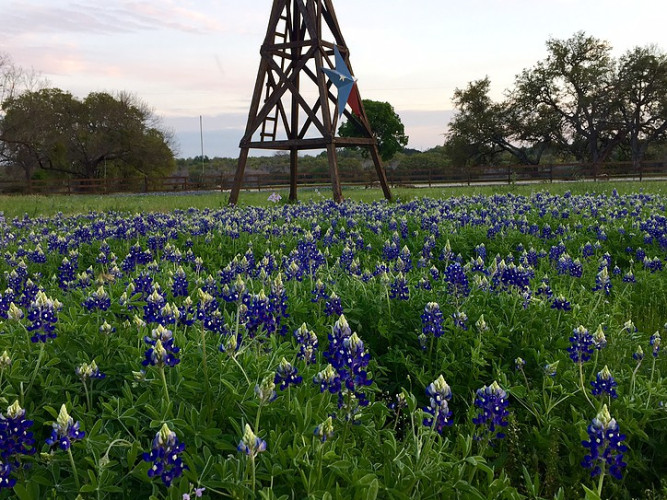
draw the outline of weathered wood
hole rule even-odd
[[[377,153],[377,144],[361,102],[359,117],[345,109],[344,115],[357,123],[364,137],[350,138],[335,137],[338,124],[337,99],[331,90],[332,84],[323,72],[323,68],[335,68],[334,47],[338,48],[350,70],[349,54],[331,0],[274,0],[265,38],[260,51],[261,59],[244,135],[240,142],[241,150],[230,197],[230,203],[237,203],[244,176],[249,149],[290,150],[290,200],[297,200],[298,154],[299,150],[326,149],[334,201],[339,202],[343,199],[337,161],[336,147],[364,147],[370,150],[385,197],[391,197],[386,178]],[[317,87],[319,96],[312,105],[301,94],[301,73]],[[322,32],[327,27],[334,40],[325,40]],[[315,70],[307,65],[314,61]],[[278,139],[279,124],[283,128]]]

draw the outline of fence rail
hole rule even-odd
[[[667,179],[667,162],[644,162],[638,165],[630,163],[609,163],[602,165],[584,164],[482,166],[459,168],[425,168],[406,170],[386,169],[388,182],[394,187],[403,186],[430,186],[448,184],[482,184],[569,181],[587,180],[600,181],[615,179],[647,180],[652,179]],[[202,191],[225,191],[231,189],[234,173],[221,173],[213,175],[172,176],[156,178],[144,177],[139,178],[61,179],[47,179],[20,181],[0,180],[0,194],[99,194]],[[247,190],[267,190],[288,187],[290,182],[289,173],[245,173],[243,186]],[[379,185],[375,171],[371,169],[355,172],[341,172],[340,180],[343,185],[354,185],[372,187]],[[314,187],[330,185],[329,172],[301,172],[298,177],[298,185]]]

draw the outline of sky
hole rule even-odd
[[[237,157],[238,143],[243,134],[259,61],[259,49],[265,36],[272,0],[4,0],[0,0],[0,51],[8,54],[17,65],[39,72],[54,86],[81,98],[95,91],[115,92],[128,90],[152,108],[168,128],[173,130],[179,145],[178,157],[191,157],[201,154],[200,117],[204,136],[204,155]],[[516,75],[546,57],[545,42],[550,38],[565,39],[580,31],[610,42],[617,57],[633,47],[654,44],[667,51],[667,2],[661,0],[389,0],[333,0],[362,98],[390,102],[404,123],[411,147],[421,151],[442,144],[447,123],[452,115],[454,90],[486,76],[490,77],[492,97],[501,100],[505,90],[512,87]]]

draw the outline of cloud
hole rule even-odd
[[[202,33],[223,30],[223,25],[203,12],[182,7],[172,2],[162,2],[158,4],[151,4],[144,2],[121,1],[112,3],[98,0],[82,1],[30,2],[13,2],[4,9],[0,8],[0,16],[3,20],[3,31],[5,35],[21,36],[36,33],[44,34],[53,33],[112,35],[164,29],[189,33]]]

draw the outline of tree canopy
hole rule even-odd
[[[160,127],[159,121],[147,106],[130,94],[124,92],[114,96],[107,93],[92,93],[82,100],[75,98],[69,93],[56,88],[48,88],[37,91],[27,91],[6,99],[3,104],[3,114],[0,118],[0,141],[4,146],[0,160],[8,167],[22,171],[28,180],[38,171],[81,178],[97,178],[105,175],[123,177],[138,175],[159,175],[170,172],[175,166],[171,134]]]
[[[504,101],[496,103],[489,97],[490,85],[489,77],[470,83],[465,89],[456,89],[453,100],[458,112],[450,124],[446,145],[450,155],[474,164],[491,163],[502,153],[508,153],[522,164],[538,164],[546,151],[584,162],[599,163],[624,156],[624,150],[636,163],[644,159],[651,144],[663,142],[667,139],[667,55],[656,47],[636,48],[615,60],[609,43],[580,32],[565,40],[549,39],[546,44],[548,56],[531,68],[525,69],[517,76],[514,88],[506,92]]]
[[[389,102],[381,102],[370,100],[363,100],[363,105],[371,127],[376,136],[380,155],[385,162],[390,159],[397,153],[403,150],[408,142],[408,136],[405,135],[404,127],[399,116]],[[351,121],[347,121],[339,127],[339,135],[342,137],[358,137],[360,133],[356,124]]]

